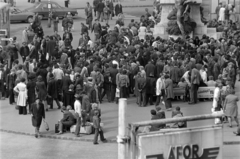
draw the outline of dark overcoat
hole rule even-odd
[[[31,107],[31,111],[33,116],[32,117],[32,125],[35,127],[40,127],[42,120],[42,118],[45,118],[45,114],[44,105],[41,103],[39,103],[39,108],[37,108],[37,104],[35,103],[33,103]]]

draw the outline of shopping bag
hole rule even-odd
[[[47,53],[46,55],[46,59],[48,62],[49,58],[49,53]]]
[[[224,113],[222,109],[219,111],[215,111],[211,114],[222,114],[224,117]],[[214,123],[217,124],[221,124],[222,122],[220,118],[215,118],[215,119]]]
[[[49,126],[47,122],[46,123],[45,119],[43,119],[44,126],[47,131],[49,131]]]
[[[120,95],[120,91],[117,87],[116,90],[115,97],[118,97],[119,99]]]

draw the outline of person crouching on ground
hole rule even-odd
[[[35,128],[35,136],[37,139],[40,135],[39,130],[41,125],[42,119],[45,119],[45,115],[44,104],[43,106],[42,101],[41,103],[38,97],[35,102],[35,104],[34,102],[31,106],[32,124]]]
[[[59,136],[61,134],[63,134],[64,127],[65,128],[69,128],[73,125],[75,124],[75,118],[71,112],[68,110],[71,110],[71,106],[67,106],[67,109],[66,107],[62,107],[62,110],[61,110],[63,113],[63,120],[62,118],[59,122],[59,134],[58,132]]]
[[[107,141],[104,137],[104,136],[101,126],[100,128],[100,123],[101,121],[99,115],[99,111],[97,110],[94,111],[93,122],[93,126],[95,130],[94,140],[93,143],[94,145],[98,144],[98,136],[100,133],[100,138],[102,142],[106,142]]]

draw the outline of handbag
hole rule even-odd
[[[55,133],[59,133],[59,124],[55,124]]]
[[[19,110],[19,106],[17,104],[15,107],[16,110]]]
[[[49,126],[47,122],[46,123],[45,119],[43,119],[44,126],[47,131],[49,131]]]

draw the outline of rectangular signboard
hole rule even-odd
[[[214,94],[215,87],[200,87],[198,88],[198,92],[197,95],[198,93],[198,98],[213,98]],[[225,85],[222,89],[222,90],[226,90],[226,89]]]
[[[139,159],[222,159],[222,147],[223,143],[222,126],[210,126],[209,127],[177,129],[170,131],[163,131],[165,132],[158,131],[149,133],[139,134],[137,136],[137,143],[136,145],[137,149],[136,158]]]
[[[198,94],[197,92],[198,98],[213,98],[215,87],[199,87],[198,90]]]

